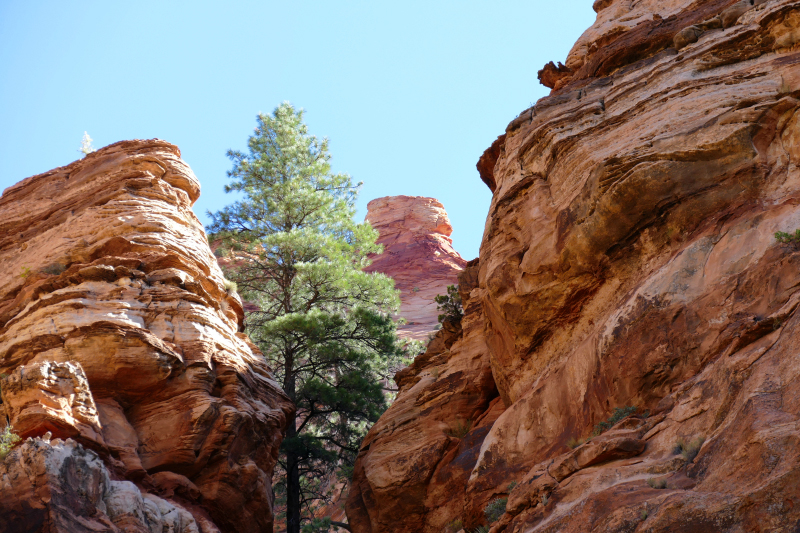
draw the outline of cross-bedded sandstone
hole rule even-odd
[[[800,519],[800,469],[796,458],[800,434],[798,342],[798,248],[775,241],[774,232],[795,232],[800,223],[800,1],[656,0],[597,0],[598,21],[579,39],[562,69],[554,64],[542,74],[555,91],[513,120],[479,163],[479,172],[494,193],[464,324],[482,323],[440,355],[430,350],[402,378],[399,396],[362,445],[347,511],[356,532],[437,532],[463,524],[468,530],[486,522],[482,511],[491,500],[508,497],[507,512],[492,528],[493,532],[618,531],[791,531]],[[439,381],[463,369],[464,360],[492,374],[467,400],[465,385]],[[638,414],[582,444],[614,407],[638,406]],[[448,428],[473,409],[475,425],[455,442],[448,441]],[[477,446],[474,456],[453,451]],[[495,388],[501,399],[486,405]]]
[[[199,183],[174,146],[160,140],[119,142],[68,165],[27,179],[5,191],[0,202],[0,373],[10,374],[2,381],[1,426],[7,418],[23,437],[39,437],[49,430],[54,438],[70,438],[99,456],[113,479],[131,481],[125,488],[138,494],[131,502],[157,494],[198,517],[200,531],[262,531],[272,527],[271,477],[287,414],[293,409],[257,349],[241,331],[241,301],[224,290],[223,278],[200,223],[190,209],[199,194]],[[25,499],[6,496],[0,499],[0,516],[11,517],[0,530],[27,514]],[[81,490],[48,471],[49,483],[62,484],[54,490]],[[79,506],[71,510],[76,520],[93,510]],[[29,452],[12,452],[5,462],[21,461]],[[124,530],[112,515],[106,517]]]
[[[431,197],[393,196],[375,199],[368,203],[367,219],[380,234],[378,242],[384,246],[384,252],[372,258],[372,263],[366,270],[372,272],[381,272],[393,278],[397,289],[401,290],[401,309],[399,315],[407,321],[397,328],[401,337],[426,341],[429,335],[437,329],[439,312],[434,299],[437,295],[444,295],[448,285],[457,285],[457,277],[467,262],[453,249],[450,236],[453,230],[443,205]]]

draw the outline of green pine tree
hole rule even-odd
[[[285,491],[287,533],[299,533],[303,522],[310,522],[313,506],[325,497],[324,488],[331,477],[351,469],[364,433],[387,407],[380,374],[402,355],[390,314],[400,306],[392,279],[382,275],[361,270],[370,263],[366,255],[382,251],[376,243],[377,233],[368,223],[354,223],[357,187],[348,175],[331,173],[327,140],[310,136],[303,121],[303,112],[284,102],[269,115],[261,114],[257,117],[258,126],[248,142],[248,153],[228,150],[233,165],[225,191],[241,193],[242,199],[211,216],[210,233],[222,242],[223,249],[237,258],[225,275],[235,282],[244,299],[257,305],[259,310],[246,315],[247,331],[263,352],[284,389],[298,407],[294,420],[289,420],[279,462],[286,479],[276,482],[276,492]]]

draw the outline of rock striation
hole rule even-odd
[[[800,403],[799,316],[800,245],[775,239],[776,232],[795,233],[800,220],[800,2],[785,0],[684,0],[660,1],[596,0],[597,21],[578,41],[563,65],[545,67],[540,77],[554,92],[515,118],[478,164],[482,179],[494,191],[478,261],[463,272],[473,277],[461,331],[442,332],[409,369],[398,374],[399,396],[363,442],[346,511],[354,532],[455,531],[487,524],[487,504],[499,509],[491,532],[676,531],[793,531],[800,522]],[[466,432],[458,419],[471,421]]]
[[[115,143],[69,165],[27,179],[5,190],[0,200],[0,381],[0,430],[9,422],[25,441],[0,464],[0,531],[146,531],[251,532],[272,530],[271,478],[287,417],[294,407],[277,384],[259,351],[242,331],[242,303],[236,294],[226,292],[223,278],[200,223],[190,209],[199,194],[199,183],[174,145],[158,140]]]
[[[369,201],[366,219],[380,234],[378,242],[384,246],[383,253],[372,257],[372,264],[366,270],[372,272],[380,272],[394,278],[396,288],[400,290],[401,304],[400,316],[408,322],[398,327],[398,332],[401,337],[417,340],[428,340],[428,335],[435,331],[439,324],[437,306],[434,299],[437,295],[446,294],[447,286],[456,284],[459,273],[467,262],[453,249],[451,236],[453,229],[443,205],[434,198],[411,196],[390,196]]]

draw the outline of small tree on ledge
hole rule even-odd
[[[446,295],[437,295],[434,300],[438,304],[436,309],[443,312],[438,316],[438,320],[441,324],[446,320],[456,322],[460,321],[463,316],[462,300],[457,285],[448,285]]]

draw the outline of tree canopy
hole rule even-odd
[[[391,316],[400,303],[392,280],[381,274],[364,272],[369,253],[379,253],[382,247],[376,243],[377,233],[367,222],[356,223],[354,202],[359,188],[348,175],[332,172],[327,140],[310,135],[303,121],[303,112],[284,102],[269,115],[258,114],[256,131],[248,139],[248,152],[227,151],[233,165],[225,191],[241,193],[241,199],[212,215],[208,229],[230,259],[226,275],[236,283],[243,298],[258,309],[245,314],[246,331],[262,351],[298,410],[294,420],[289,421],[279,464],[286,477],[276,483],[276,492],[285,497],[287,532],[297,533],[324,496],[325,489],[336,476],[347,476],[365,432],[387,407],[380,372],[402,355]]]

